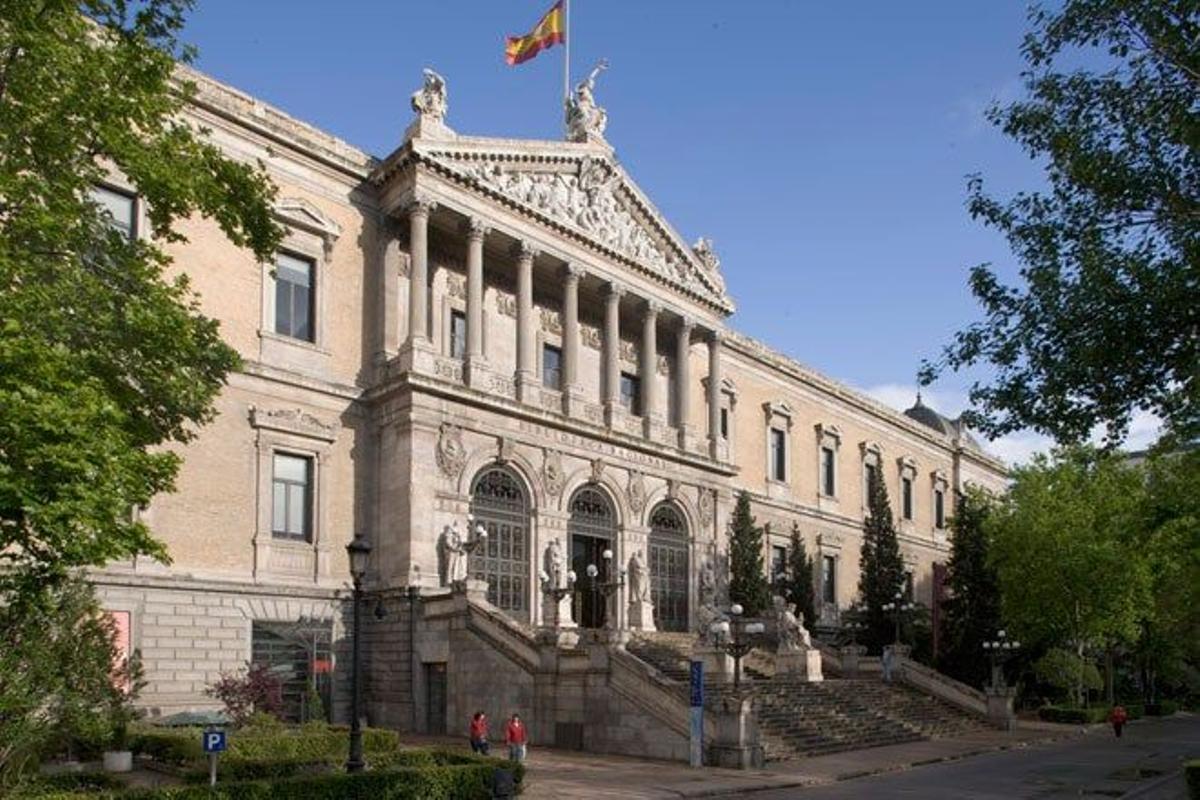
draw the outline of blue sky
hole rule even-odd
[[[954,1],[822,3],[793,0],[571,0],[572,74],[579,77],[601,57],[611,62],[595,93],[610,115],[607,138],[634,179],[689,242],[703,234],[713,239],[739,310],[732,324],[806,364],[902,408],[911,403],[917,366],[979,312],[965,284],[968,267],[988,260],[1010,275],[1014,266],[1002,239],[970,219],[964,208],[967,174],[979,172],[1001,195],[1039,183],[1039,167],[983,120],[988,103],[1020,96],[1020,43],[1026,27],[1024,3]],[[395,148],[412,115],[407,102],[427,64],[448,78],[451,126],[464,134],[541,138],[561,136],[562,49],[557,47],[514,69],[503,63],[503,36],[530,30],[551,0],[404,1],[200,0],[184,38],[200,47],[197,67],[379,156]],[[967,376],[947,375],[925,396],[945,413],[958,413],[964,405]],[[1045,440],[1020,433],[992,445],[997,454],[1020,461]]]

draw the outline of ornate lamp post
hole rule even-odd
[[[740,604],[735,603],[730,606],[730,622],[717,622],[714,627],[720,626],[722,632],[728,631],[729,637],[724,646],[725,651],[734,659],[734,683],[735,689],[740,689],[741,671],[741,660],[755,646],[748,637],[762,634],[766,627],[760,622],[746,623],[742,617],[744,610]]]
[[[608,613],[609,603],[610,598],[625,585],[625,577],[626,571],[624,567],[617,569],[617,576],[615,580],[599,580],[600,570],[595,564],[590,564],[585,568],[592,587],[593,595],[598,592],[603,595],[605,602],[605,628],[612,629],[616,623]],[[602,554],[605,564],[604,573],[606,577],[612,574],[612,561],[614,556],[612,549],[605,549]]]
[[[865,629],[865,625],[861,622],[857,620],[853,620],[843,624],[843,629],[848,632],[850,639],[850,646],[857,646],[857,636]]]
[[[886,612],[893,612],[895,629],[894,644],[900,644],[901,634],[901,626],[902,614],[910,611],[915,607],[912,602],[904,601],[904,592],[897,590],[894,601],[886,603],[881,606],[882,610]]]
[[[370,544],[361,533],[357,533],[352,541],[346,546],[353,585],[353,603],[352,622],[353,632],[352,655],[352,674],[351,721],[349,739],[349,755],[345,766],[347,773],[360,772],[364,769],[361,721],[361,694],[360,685],[361,639],[360,610],[362,595],[362,583],[367,571],[368,561],[372,548]]]
[[[993,688],[1002,689],[1006,686],[1003,670],[1003,664],[1015,655],[1021,646],[1019,641],[1009,641],[1005,630],[998,630],[996,639],[983,642],[982,649],[989,658],[991,666],[991,682]]]
[[[554,604],[555,611],[553,623],[556,628],[561,625],[561,600],[576,591],[577,573],[573,570],[568,570],[566,574],[567,584],[561,587],[553,586],[551,582],[551,576],[544,570],[540,570],[539,575],[544,594],[551,598]]]

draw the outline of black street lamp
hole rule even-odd
[[[744,610],[740,604],[735,603],[730,606],[730,620],[726,622],[718,622],[714,624],[714,632],[721,633],[728,632],[729,640],[722,645],[724,649],[734,660],[734,689],[740,689],[741,675],[741,660],[755,645],[748,637],[762,634],[766,627],[760,622],[754,622],[746,623],[742,617]]]
[[[364,768],[361,721],[360,661],[361,641],[360,610],[362,595],[362,583],[367,571],[368,561],[372,548],[366,537],[359,532],[346,547],[353,584],[353,601],[352,686],[351,708],[352,714],[349,737],[349,754],[345,767],[348,773],[361,772]]]
[[[590,580],[594,598],[597,592],[601,593],[604,598],[605,620],[604,628],[609,629],[616,627],[615,614],[609,615],[610,597],[625,585],[625,577],[626,571],[623,567],[619,569],[615,580],[599,580],[601,570],[594,564],[587,564],[586,572]],[[606,549],[601,553],[605,563],[604,574],[605,578],[613,574],[612,569],[612,562],[614,555],[612,549]]]
[[[901,624],[902,614],[913,610],[914,604],[911,602],[904,601],[904,593],[901,591],[897,591],[894,602],[885,603],[881,607],[884,612],[893,612],[894,617],[895,631],[894,644],[900,644],[901,634]]]
[[[1009,641],[1005,630],[998,630],[996,640],[986,641],[982,644],[982,649],[989,658],[991,666],[992,686],[998,689],[1004,688],[1006,684],[1003,673],[1003,664],[1011,658],[1021,647],[1019,641]]]

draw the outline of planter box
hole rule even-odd
[[[126,773],[132,771],[133,761],[133,755],[131,751],[108,751],[103,753],[103,768],[105,772],[114,773]]]

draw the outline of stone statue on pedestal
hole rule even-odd
[[[628,570],[628,577],[630,612],[630,624],[632,628],[648,631],[656,631],[656,625],[654,621],[648,569],[641,550],[635,550],[630,559]]]
[[[443,123],[448,110],[447,88],[445,80],[441,75],[429,68],[424,68],[424,80],[422,88],[415,92],[411,98],[411,107],[420,117],[439,123]]]
[[[574,97],[567,100],[566,113],[567,135],[568,140],[574,142],[584,142],[602,139],[607,122],[607,112],[596,104],[593,92],[596,78],[608,65],[606,60],[601,60],[583,81],[577,85]]]
[[[803,624],[803,612],[797,614],[795,604],[786,602],[785,598],[777,595],[773,599],[779,647],[779,652],[790,651],[806,651],[812,648],[811,636]]]
[[[545,576],[545,584],[547,590],[558,589],[565,587],[566,577],[564,567],[564,559],[560,540],[556,537],[550,540],[545,550],[543,568]]]
[[[439,566],[439,575],[441,586],[448,587],[467,579],[468,572],[468,554],[464,539],[457,528],[457,520],[453,523],[444,527],[438,542]]]

